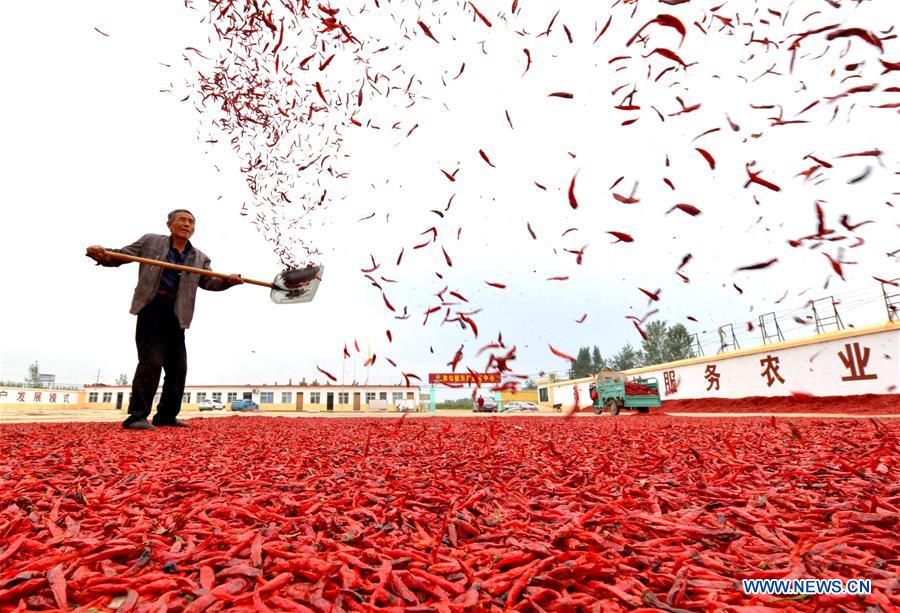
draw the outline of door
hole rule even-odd
[[[296,401],[295,410],[298,411],[302,411],[303,409],[303,392],[301,391],[302,392],[297,392],[296,397]]]
[[[124,397],[124,393],[123,392],[119,392],[117,393],[116,404],[116,408],[117,410],[122,408],[123,404]]]
[[[360,411],[361,409],[360,403],[361,397],[361,396],[360,392],[354,392],[353,397],[353,410],[356,411]]]
[[[334,393],[332,392],[327,392],[326,401],[327,402],[326,406],[326,410],[329,411],[333,411],[334,409]]]

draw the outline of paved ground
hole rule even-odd
[[[126,412],[107,409],[39,409],[23,407],[19,408],[0,410],[0,423],[26,423],[31,422],[54,423],[89,422],[110,422],[123,421]],[[214,411],[183,410],[179,417],[185,419],[201,418],[205,419],[239,415],[248,418],[259,416],[306,418],[310,417],[345,418],[359,417],[390,418],[397,419],[402,413],[377,411],[367,412],[328,412],[266,411],[255,413],[236,413],[228,410]],[[838,413],[713,413],[668,412],[664,414],[680,417],[696,417],[719,418],[775,416],[779,417],[828,419],[829,418],[849,418],[870,419],[873,415],[858,415]],[[497,415],[489,413],[476,413],[464,410],[440,410],[434,413],[409,413],[407,417],[412,419],[436,416],[441,417],[480,417],[485,418]],[[533,413],[501,413],[499,417],[536,415],[548,417],[565,417],[565,412],[541,411]],[[889,415],[876,415],[880,419],[900,418],[900,413]],[[597,418],[589,413],[581,413],[576,416],[583,418]],[[627,417],[631,413],[625,412],[621,417]],[[609,418],[608,413],[600,417]]]

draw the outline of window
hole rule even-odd
[[[349,404],[349,393],[347,392],[339,392],[338,395],[338,404]]]
[[[104,392],[103,395],[103,402],[106,403],[111,403],[112,401],[112,393],[110,392]]]
[[[398,401],[402,400],[403,398],[403,393],[401,392],[393,392],[392,395],[392,403],[396,405]]]
[[[288,404],[292,403],[292,393],[290,392],[282,392],[281,397],[281,402],[285,404]]]
[[[376,392],[366,392],[366,403],[368,403],[376,399]]]
[[[238,396],[237,392],[227,392],[227,402],[232,403],[236,401]],[[213,400],[220,400],[222,394],[218,393],[213,393]],[[217,397],[218,394],[218,399]]]
[[[268,391],[270,392],[261,392],[260,397],[260,404],[270,404],[274,403],[274,392]]]
[[[387,392],[380,392],[379,395],[379,399],[382,400],[387,400]]]
[[[542,402],[549,402],[548,388],[540,388],[539,391],[539,401]]]
[[[96,392],[90,392],[88,398],[88,402],[91,403],[96,403],[98,400],[98,393]]]
[[[310,392],[310,403],[313,404],[319,404],[320,402],[320,392]]]
[[[191,393],[186,391],[183,395],[182,402],[185,403],[190,403]]]
[[[198,403],[202,402],[206,400],[206,393],[204,392],[198,392],[197,395],[197,401]]]

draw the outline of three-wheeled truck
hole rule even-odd
[[[618,415],[622,408],[634,409],[641,413],[648,413],[651,408],[661,407],[661,400],[658,381],[655,377],[643,378],[637,377],[629,380],[623,375],[616,375],[602,374],[597,376],[589,391],[593,404],[593,410],[595,414],[601,414],[604,408],[608,409],[611,415]],[[629,393],[629,388],[647,392],[642,394]],[[636,387],[641,386],[644,390]]]

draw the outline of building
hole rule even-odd
[[[388,410],[392,411],[404,409],[419,410],[421,406],[420,391],[418,387],[397,385],[336,385],[304,386],[296,385],[194,385],[186,386],[182,402],[182,409],[197,409],[200,402],[210,400],[228,404],[240,399],[248,399],[257,403],[262,411],[302,411],[306,412]],[[132,386],[91,385],[84,386],[84,406],[99,409],[127,409]],[[159,401],[161,387],[154,400],[154,404]]]

